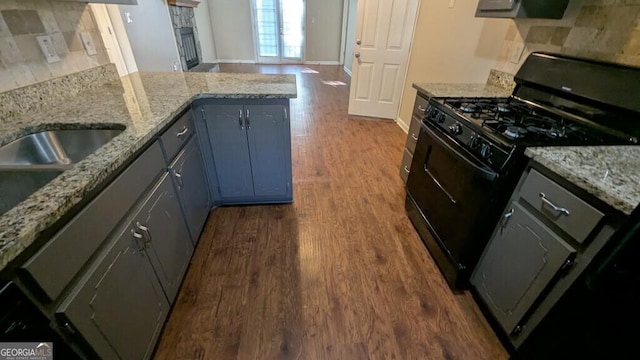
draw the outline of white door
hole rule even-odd
[[[303,55],[304,31],[303,27],[304,21],[304,0],[254,0],[254,23],[258,63],[301,63]]]
[[[349,114],[382,118],[396,119],[408,62],[411,43],[419,4],[419,0],[358,0],[356,38],[349,104]]]

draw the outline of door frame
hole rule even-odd
[[[299,60],[295,59],[285,58],[281,54],[272,61],[263,61],[266,59],[260,57],[259,46],[259,37],[256,19],[257,13],[256,4],[256,0],[250,0],[251,19],[254,44],[255,63],[260,64],[304,64],[306,55],[306,1],[308,0],[300,0],[303,2],[302,23],[302,33],[301,56]],[[278,18],[280,22],[282,21],[280,13],[281,13],[281,0],[277,0]],[[279,35],[280,39],[278,40],[279,46],[279,54],[282,50],[282,35]]]
[[[99,30],[104,45],[107,50],[109,60],[115,64],[119,75],[122,76],[129,74],[130,72],[126,64],[121,47],[116,35],[115,30],[106,6],[105,4],[99,4],[93,3],[89,5]]]

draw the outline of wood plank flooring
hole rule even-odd
[[[335,87],[323,84],[321,80],[339,80],[349,84],[349,79],[339,66],[311,66],[318,74],[301,73],[302,66],[220,65],[223,72],[296,73],[298,83],[298,98],[292,101],[291,119],[294,189],[294,203],[290,205],[225,207],[212,212],[169,320],[163,332],[155,359],[505,359],[507,355],[468,294],[452,294],[405,214],[404,207],[405,188],[398,174],[406,134],[393,122],[347,116],[348,85]]]

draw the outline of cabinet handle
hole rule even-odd
[[[246,109],[246,125],[248,130],[251,129],[250,120],[250,113],[249,109]]]
[[[138,246],[138,250],[141,252],[145,250],[145,245],[144,236],[141,234],[132,229],[131,230],[132,235]]]
[[[145,243],[150,243],[151,241],[151,236],[147,227],[143,225],[139,222],[136,222],[136,226],[138,230],[142,231],[146,235],[146,239]]]
[[[418,138],[415,134],[414,132],[411,136],[411,138],[415,141],[419,140],[418,139]]]
[[[242,131],[243,129],[244,131],[243,119],[243,115],[242,110],[239,110],[239,112],[238,123]]]
[[[410,168],[409,170],[408,166],[405,165],[404,167],[404,171],[407,173],[409,173],[410,172]]]
[[[184,126],[183,129],[176,134],[178,138],[179,138],[187,134],[189,130],[188,127]]]
[[[288,113],[286,108],[287,107],[283,108],[284,112],[284,118],[286,121],[288,117]]]
[[[570,213],[569,210],[563,207],[560,207],[556,205],[548,199],[544,193],[540,192],[539,195],[543,203],[547,204],[550,207],[555,211],[565,215],[569,217]]]
[[[420,105],[418,105],[418,110],[422,112],[423,112],[427,109],[425,108],[424,108]]]
[[[514,213],[514,209],[510,209],[503,217],[501,221],[500,228],[500,234],[502,235],[510,218],[512,217]]]
[[[183,179],[181,174],[175,170],[173,172],[176,179],[180,188],[184,187]]]

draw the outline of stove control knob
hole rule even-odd
[[[462,127],[460,124],[461,123],[455,123],[449,127],[449,129],[453,135],[458,135],[462,133],[463,132]]]
[[[436,113],[433,117],[434,121],[437,123],[443,123],[445,120],[445,115],[443,113],[437,112]]]
[[[435,110],[432,106],[428,106],[424,113],[427,118],[431,119],[433,118],[435,114]]]
[[[482,144],[480,147],[480,153],[482,157],[486,159],[490,157],[492,154],[491,147],[490,145],[486,143],[482,143]]]
[[[480,147],[483,143],[482,138],[481,140],[480,136],[474,134],[474,135],[471,136],[469,140],[469,145],[472,149],[476,150],[480,148]]]

